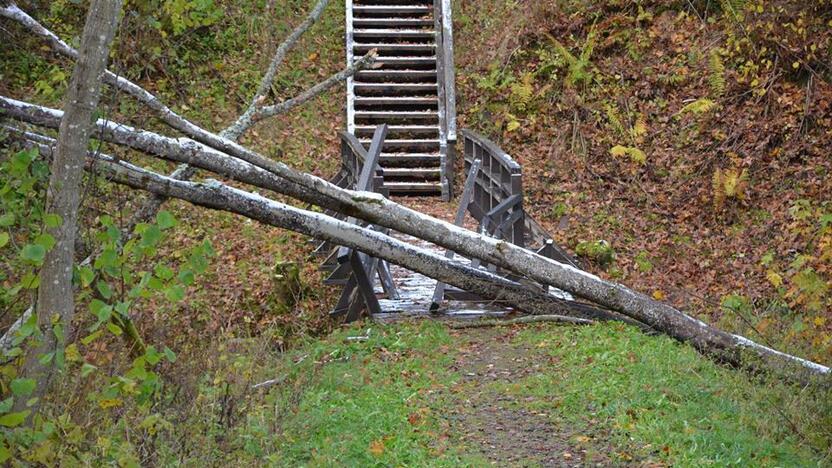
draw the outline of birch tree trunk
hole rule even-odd
[[[345,190],[313,175],[301,172],[265,157],[226,139],[210,134],[204,145],[185,138],[175,139],[113,123],[99,122],[103,139],[176,161],[185,162],[240,181],[264,188],[353,217],[423,239],[463,255],[496,265],[512,272],[571,293],[642,323],[730,363],[752,369],[773,371],[792,380],[805,381],[818,377],[830,382],[831,368],[774,350],[741,336],[728,333],[694,318],[675,308],[619,284],[604,280],[592,274],[547,258],[507,242],[481,235],[398,204],[374,193]],[[60,111],[14,100],[0,96],[0,111],[13,119],[44,126],[54,126]]]
[[[101,77],[105,70],[112,40],[118,23],[123,0],[92,0],[81,39],[80,52],[65,99],[65,111],[60,127],[47,193],[46,212],[57,217],[58,223],[48,223],[45,230],[56,240],[53,248],[47,252],[41,270],[35,310],[42,335],[27,351],[22,371],[23,376],[36,380],[35,396],[39,399],[28,419],[30,421],[48,387],[54,370],[55,354],[63,346],[64,338],[71,333],[71,323],[74,313],[72,278],[74,251],[81,183],[93,115],[99,101],[101,92]],[[15,410],[20,411],[26,410],[26,400],[15,401]]]

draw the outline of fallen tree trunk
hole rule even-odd
[[[461,322],[453,322],[449,324],[450,328],[455,329],[482,328],[489,327],[508,326],[521,324],[542,323],[546,322],[551,323],[557,323],[586,325],[594,323],[590,320],[562,315],[532,315],[506,320],[493,319],[489,320],[481,320]]]
[[[299,172],[281,163],[272,161],[233,142],[214,135],[211,142],[218,143],[222,150],[215,153],[220,161],[214,165],[223,175],[233,168],[241,178],[244,172],[253,179],[268,177],[268,189],[360,219],[429,241],[463,255],[496,265],[512,272],[571,293],[645,324],[731,364],[758,370],[769,370],[799,381],[807,381],[814,377],[829,378],[831,372],[828,367],[763,346],[747,338],[722,331],[678,310],[619,284],[610,282],[571,266],[562,264],[507,242],[487,237],[405,207],[374,193],[345,190],[315,176]],[[0,110],[16,120],[32,121],[32,113],[41,113],[40,107],[0,97]],[[179,157],[195,157],[200,153],[192,140],[170,139],[181,143],[168,148]],[[262,172],[243,163],[248,161]],[[143,136],[156,135],[142,130]],[[258,186],[263,184],[237,179]]]
[[[159,195],[181,199],[203,207],[239,214],[270,225],[287,229],[358,250],[478,294],[484,297],[533,314],[551,314],[555,312],[570,315],[579,315],[573,320],[586,322],[590,319],[618,320],[617,316],[598,310],[572,309],[567,301],[483,270],[449,260],[438,254],[412,245],[375,231],[322,214],[289,206],[252,193],[230,187],[219,182],[195,183],[164,176],[100,153],[89,153],[87,167],[91,171],[100,171],[108,180]],[[24,138],[40,149],[42,155],[50,157],[53,150],[47,137],[24,134]]]

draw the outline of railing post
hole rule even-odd
[[[520,247],[525,247],[525,241],[524,237],[525,229],[525,216],[523,204],[523,196],[522,173],[518,171],[518,172],[511,175],[511,193],[520,195],[520,199],[515,207],[513,211],[520,213],[512,228],[512,243]]]

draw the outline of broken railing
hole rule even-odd
[[[321,266],[322,270],[331,272],[324,284],[343,286],[338,302],[330,314],[335,317],[344,317],[345,321],[355,321],[365,314],[374,315],[382,312],[374,288],[374,278],[377,274],[386,297],[394,299],[398,297],[387,262],[349,248],[334,245],[328,242],[323,242],[316,248],[316,253],[328,255]],[[387,191],[384,187],[383,171],[378,164],[382,147],[387,133],[387,125],[380,125],[375,131],[369,148],[365,149],[355,136],[346,132],[341,132],[341,147],[342,167],[333,182],[343,188],[375,192],[387,196]],[[348,222],[362,225],[388,235],[389,229],[367,225],[354,218],[347,218]]]
[[[464,165],[467,176],[454,222],[459,226],[464,226],[467,213],[478,225],[477,230],[482,234],[520,246],[561,262],[574,264],[574,260],[565,252],[557,246],[549,234],[524,211],[522,167],[492,141],[472,131],[463,129]],[[453,288],[439,282],[435,288],[431,310],[438,310],[444,300],[482,300],[473,294]],[[549,291],[545,287],[528,281],[515,275],[505,274],[507,278]],[[479,260],[473,259],[470,264],[475,267],[483,267],[492,272],[500,273],[494,265],[481,265]],[[453,251],[446,251],[446,258],[453,259],[455,255]],[[558,295],[571,302],[571,296],[563,293]]]

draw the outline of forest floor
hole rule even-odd
[[[832,462],[832,396],[769,381],[715,364],[689,347],[616,324],[581,327],[538,326],[450,332],[442,323],[360,324],[342,327],[326,316],[338,291],[323,284],[307,238],[229,215],[173,202],[165,205],[180,221],[157,257],[171,260],[198,240],[211,239],[217,254],[180,302],[155,296],[136,303],[131,313],[147,343],[172,349],[179,359],[155,366],[162,386],[149,406],[126,399],[117,408],[93,395],[130,370],[132,360],[117,336],[106,336],[78,350],[99,372],[69,376],[53,400],[62,428],[46,441],[28,439],[17,452],[24,459],[42,456],[50,464],[81,459],[93,464],[140,460],[143,464],[320,466],[645,465],[825,466]],[[832,166],[832,96],[828,68],[830,10],[822,2],[768,1],[744,20],[720,8],[739,2],[666,1],[454,0],[459,125],[488,135],[523,165],[528,209],[570,252],[604,240],[611,246],[612,262],[579,255],[585,269],[661,299],[719,326],[828,365],[832,355]],[[223,14],[177,33],[168,17],[159,27],[147,19],[153,12],[126,17],[111,68],[135,79],[196,122],[218,131],[231,122],[249,99],[275,45],[310,7],[307,0],[255,2],[218,1],[192,2]],[[301,170],[330,178],[338,168],[338,131],[344,128],[344,95],[339,89],[296,111],[254,128],[241,142]],[[72,64],[42,50],[38,41],[5,21],[0,36],[15,47],[0,48],[0,93],[59,108]],[[344,3],[336,2],[287,59],[270,98],[284,100],[339,69],[343,65]],[[90,181],[91,201],[82,214],[88,240],[99,232],[102,213],[122,222],[142,200],[134,191]],[[87,2],[35,2],[32,13],[67,39],[78,36]],[[141,127],[168,132],[150,113],[126,98],[107,95],[109,116]],[[290,304],[281,295],[276,265],[297,264],[303,284]],[[446,218],[455,205],[425,199],[407,202],[424,212]],[[107,148],[127,160],[168,172],[174,168],[140,155]],[[5,328],[22,312],[28,302],[19,300],[0,320]],[[16,251],[0,250],[4,266],[20,264]],[[90,326],[98,317],[79,313],[78,330]],[[22,269],[5,272],[3,288],[11,287]],[[277,378],[278,384],[252,389],[255,383]],[[367,341],[347,341],[370,330]],[[760,33],[774,21],[776,34]]]

